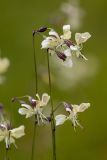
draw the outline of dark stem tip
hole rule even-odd
[[[47,27],[40,27],[39,29],[35,30],[33,30],[33,35],[34,37],[35,33],[41,32],[45,32],[47,29]]]
[[[37,30],[33,30],[33,37],[35,35],[36,31]]]
[[[45,32],[47,29],[47,27],[41,27],[36,31],[39,32]]]

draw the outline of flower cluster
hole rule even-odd
[[[28,98],[28,102],[30,103],[26,103],[25,101],[20,100],[20,98],[16,98],[20,103],[22,108],[19,108],[18,113],[19,111],[19,114],[23,115],[27,118],[34,116],[36,117],[36,121],[38,125],[45,124],[47,123],[45,122],[50,122],[51,120],[51,116],[50,114],[48,118],[44,113],[44,107],[47,106],[47,105],[49,101],[50,97],[47,93],[43,93],[41,100],[38,94],[36,94],[36,99],[35,99],[30,96],[24,96],[24,98]],[[70,104],[69,104],[65,102],[63,102],[64,107],[66,111],[68,114],[68,116],[61,114],[60,114],[55,117],[56,125],[57,126],[62,124],[67,120],[71,120],[72,124],[73,124],[74,128],[78,125],[78,126],[82,127],[77,119],[77,115],[79,112],[83,112],[88,108],[90,107],[90,103],[81,103],[80,105]]]
[[[76,33],[75,36],[75,44],[71,39],[71,32],[70,28],[71,30],[70,25],[64,25],[63,28],[63,35],[59,36],[59,34],[55,31],[52,29],[49,31],[49,36],[44,39],[41,44],[42,45],[42,49],[47,49],[48,53],[50,53],[52,55],[56,54],[62,61],[63,59],[64,65],[65,65],[69,67],[72,67],[72,57],[70,56],[75,55],[78,57],[81,57],[86,60],[88,59],[81,53],[81,51],[83,47],[83,45],[82,44],[86,42],[91,36],[88,32],[82,33]]]
[[[77,125],[78,126],[82,127],[79,122],[78,119],[78,113],[81,112],[85,111],[86,109],[90,107],[90,103],[82,103],[79,105],[75,105],[64,102],[63,103],[65,109],[68,114],[69,115],[58,114],[60,115],[54,116],[54,112],[58,109],[58,105],[55,110],[54,108],[52,96],[50,96],[46,93],[43,93],[41,98],[37,92],[38,88],[38,84],[36,83],[36,97],[34,98],[28,95],[21,97],[16,97],[11,100],[14,101],[12,102],[17,101],[19,102],[21,106],[18,110],[19,114],[23,115],[27,118],[34,117],[35,119],[34,123],[35,127],[36,125],[40,126],[42,124],[47,124],[49,121],[51,124],[53,151],[53,160],[57,159],[56,158],[55,143],[55,132],[56,126],[61,125],[66,121],[69,120],[71,121],[75,129]],[[47,53],[48,69],[48,75],[49,83],[50,95],[52,95],[51,87],[51,76],[50,71],[49,54],[52,55],[57,55],[57,57],[63,61],[64,65],[69,66],[67,67],[72,67],[72,55],[74,55],[78,58],[79,57],[81,57],[86,60],[88,59],[81,53],[82,48],[82,44],[86,42],[91,36],[88,32],[82,33],[76,33],[75,36],[75,44],[71,39],[71,30],[70,25],[64,25],[63,28],[63,34],[59,35],[57,32],[52,29],[50,29],[48,37],[44,36],[43,35],[44,39],[41,44],[42,45],[42,49],[47,49],[48,55]],[[2,105],[0,105],[0,141],[4,140],[6,145],[6,149],[9,149],[11,144],[14,144],[16,148],[15,139],[17,139],[25,135],[24,129],[26,128],[22,125],[17,128],[12,128],[11,122],[6,119],[8,118],[5,118]],[[9,65],[9,61],[5,58],[6,59],[0,59],[0,74],[6,72]],[[45,31],[50,28],[44,27],[42,27],[37,30],[33,30],[33,45],[34,45],[34,37],[36,33],[40,33],[45,32]],[[47,106],[50,99],[51,99],[51,112],[48,117],[46,113],[45,111],[46,107]],[[34,145],[35,135],[35,131],[34,129],[32,148],[32,158],[30,159],[33,159],[34,153]],[[37,82],[38,78],[36,73],[37,73],[36,59],[35,52],[35,48],[33,46],[34,50],[35,66],[36,82]]]

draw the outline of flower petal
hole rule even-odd
[[[63,28],[63,36],[62,34],[61,38],[66,39],[68,39],[68,41],[71,37],[70,25],[64,25]]]
[[[62,115],[57,115],[55,118],[56,122],[56,126],[61,125],[67,120],[67,117],[66,116],[61,114]]]
[[[76,115],[77,112],[83,112],[90,107],[90,103],[82,103],[79,105],[72,105],[73,109],[73,111]]]
[[[70,25],[64,25],[63,28],[63,33],[70,31]]]
[[[47,37],[46,39],[42,41],[41,46],[42,44],[42,49],[48,49],[49,48],[54,49],[54,47],[57,47],[59,43],[58,39],[59,40],[61,40],[54,37]]]
[[[22,124],[20,127],[10,130],[11,132],[11,136],[17,139],[18,138],[19,138],[25,135],[24,130],[25,128]]]
[[[70,68],[71,66],[72,68],[73,63],[70,57],[67,57],[65,61],[64,60],[63,65]]]
[[[66,49],[64,52],[64,54],[68,57],[72,56],[71,55],[71,50],[70,49]]]
[[[75,46],[73,45],[70,46],[71,51],[78,51],[78,46],[76,44]]]
[[[43,106],[47,105],[48,101],[49,101],[50,97],[47,93],[44,93],[42,96],[42,98]]]
[[[29,109],[29,110],[33,108],[29,105],[28,104],[22,103],[21,106],[27,108],[25,109]]]
[[[59,38],[59,36],[57,32],[52,29],[49,33],[49,35],[55,37],[55,38]]]
[[[26,115],[26,118],[28,118],[32,116],[33,114],[34,116],[34,112],[33,109],[31,110],[25,108],[21,108],[18,110],[19,114],[24,115]]]
[[[79,106],[78,112],[83,112],[90,107],[90,103],[81,103]]]
[[[76,33],[75,36],[75,40],[77,44],[78,45],[85,42],[91,37],[90,33],[86,32],[84,33]]]
[[[36,97],[38,100],[39,101],[40,101],[40,97],[38,93],[37,92]]]
[[[15,139],[11,137],[9,139],[10,144],[13,143],[15,144]]]
[[[45,48],[46,49],[50,48],[50,40],[48,39],[44,39],[46,40],[43,40],[41,44],[43,50]]]

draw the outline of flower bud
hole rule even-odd
[[[35,30],[33,30],[33,37],[35,34],[36,33],[40,32],[41,33],[46,31],[47,29],[47,27],[40,27],[39,29]]]
[[[39,32],[45,32],[47,29],[47,27],[41,27],[36,31]]]

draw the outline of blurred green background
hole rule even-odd
[[[86,16],[84,20],[83,25],[78,31],[82,32],[87,31],[92,34],[92,38],[88,41],[84,50],[90,56],[96,57],[98,65],[95,75],[91,76],[87,78],[83,78],[76,86],[66,90],[57,87],[57,85],[53,84],[53,96],[55,103],[60,101],[65,100],[72,103],[78,104],[82,102],[91,102],[91,107],[86,112],[82,113],[79,117],[81,123],[84,127],[83,131],[78,127],[76,134],[70,122],[66,122],[65,125],[58,127],[56,133],[57,157],[58,160],[72,159],[77,160],[81,159],[86,160],[107,160],[107,123],[106,116],[107,118],[106,95],[106,88],[107,77],[106,73],[107,63],[107,56],[106,51],[107,47],[106,43],[107,27],[107,23],[106,19],[107,15],[107,1],[105,0],[100,1],[96,0],[92,1],[80,0],[80,6],[86,11]],[[62,0],[58,0],[51,1],[47,0],[43,1],[39,0],[31,0],[33,1],[23,0],[0,0],[0,46],[2,54],[2,57],[8,57],[11,64],[7,73],[6,74],[6,80],[4,84],[0,85],[0,102],[4,104],[5,108],[9,116],[11,113],[12,117],[13,125],[17,127],[22,124],[26,124],[26,135],[16,142],[18,146],[17,151],[12,145],[10,152],[10,160],[17,160],[21,159],[26,160],[30,160],[31,152],[31,147],[32,135],[33,129],[32,120],[26,119],[18,114],[17,111],[20,105],[11,103],[11,98],[15,96],[22,96],[27,94],[35,96],[35,80],[33,58],[32,35],[32,30],[41,26],[53,27],[49,19],[58,9],[63,1]],[[51,160],[51,132],[49,126],[44,126],[37,129],[36,137],[35,160]],[[41,37],[37,37],[35,45],[37,49],[38,59],[38,65],[43,67],[42,72],[44,75],[45,70],[43,66],[46,64],[46,57],[44,51],[40,50]],[[41,76],[39,76],[39,89],[40,93],[45,92],[49,92],[47,83],[41,80]],[[3,160],[4,152],[4,145],[3,141],[0,145],[0,160]],[[87,73],[94,70],[94,63],[88,67]],[[54,25],[55,29],[59,31],[59,27]],[[60,81],[64,77],[59,77]]]

